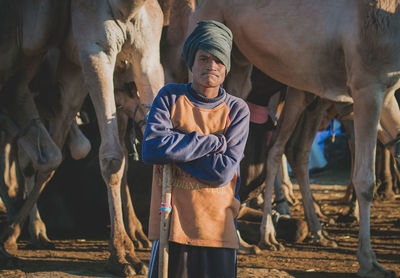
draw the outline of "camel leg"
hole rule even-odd
[[[282,187],[281,175],[281,171],[278,171],[277,174],[276,178],[274,182],[274,192],[275,196],[273,204],[274,204],[274,209],[282,215],[287,215],[291,216],[291,212],[289,206],[289,205],[285,197],[284,191]]]
[[[151,22],[147,21],[142,23],[144,31],[137,34],[138,40],[146,43],[138,43],[130,54],[134,59],[131,65],[134,81],[140,94],[140,104],[151,104],[155,96],[164,84],[164,76],[162,67],[160,63],[159,51],[159,40],[161,36],[162,20],[161,10],[158,12],[155,6],[150,8],[153,12]],[[122,178],[122,202],[125,222],[122,222],[127,229],[127,234],[135,241],[142,244],[146,248],[150,248],[151,244],[143,232],[141,223],[136,216],[132,203],[127,181],[126,168]],[[129,263],[134,266],[136,273],[141,274],[147,273],[147,268],[136,256],[134,250],[134,244],[129,239],[129,243],[125,245],[126,258]],[[123,148],[125,151],[125,158],[127,158],[127,152],[123,143]],[[144,134],[144,125],[141,130]],[[120,135],[122,141],[124,137]]]
[[[312,194],[313,202],[313,204],[315,212],[315,213],[321,220],[328,221],[331,219],[333,220],[330,221],[334,221],[333,219],[328,216],[326,214],[319,203],[314,197]]]
[[[353,120],[345,120],[341,122],[344,127],[349,138],[348,137],[348,142],[349,148],[351,155],[351,177],[353,176],[354,168],[354,158],[355,152],[354,154],[355,147],[354,128],[354,124]],[[347,187],[345,195],[341,198],[338,201],[339,204],[347,204],[351,202],[352,201],[352,197],[355,193],[354,192],[354,186],[352,182],[352,180],[351,179]]]
[[[298,119],[306,106],[306,98],[304,93],[295,89],[291,88],[289,90],[292,96],[286,100],[285,106],[279,121],[277,130],[267,157],[267,167],[266,188],[264,198],[264,204],[263,208],[264,214],[260,228],[260,240],[259,245],[262,249],[267,247],[273,250],[280,246],[275,237],[275,229],[272,220],[272,198],[273,186],[278,172],[282,162],[282,155],[284,152],[285,146],[292,133],[296,126]]]
[[[29,231],[31,244],[31,248],[36,249],[54,249],[55,245],[51,242],[47,236],[46,227],[39,214],[39,212],[35,203],[29,215]]]
[[[317,215],[315,207],[315,202],[310,188],[309,173],[309,156],[314,139],[322,120],[323,120],[327,117],[326,112],[331,104],[332,103],[318,98],[316,106],[312,111],[305,111],[290,139],[286,147],[286,154],[300,188],[304,210],[305,217],[307,222],[309,231],[312,233],[314,240],[314,244],[332,247],[337,247],[337,244],[333,241],[326,238],[322,232],[322,227]]]
[[[127,276],[147,272],[146,268],[135,254],[133,243],[127,234],[124,226],[121,202],[121,181],[126,161],[118,138],[118,129],[114,96],[113,79],[113,72],[116,59],[114,50],[106,53],[99,45],[93,44],[86,51],[85,47],[81,50],[80,57],[87,87],[94,106],[102,140],[99,151],[99,159],[102,176],[107,186],[107,190],[111,227],[109,249],[111,254],[109,259],[108,268],[113,272],[119,275]]]
[[[21,232],[24,223],[26,218],[36,203],[36,202],[44,188],[47,183],[53,175],[55,171],[54,170],[49,173],[41,174],[40,172],[35,176],[31,178],[35,180],[35,186],[28,197],[23,206],[18,212],[14,220],[6,229],[3,233],[1,237],[3,242],[4,248],[10,250],[17,249],[17,244],[16,242]]]
[[[380,119],[380,123],[381,127],[378,127],[378,138],[383,144],[387,144],[388,140],[396,138],[400,133],[400,109],[396,99],[393,93],[389,93],[385,98],[383,105]],[[388,148],[390,151],[398,161],[400,157],[400,152],[399,143],[397,143]],[[387,133],[390,137],[388,138]]]
[[[126,228],[128,234],[137,248],[151,249],[152,243],[148,239],[143,230],[142,225],[136,215],[132,202],[128,184],[127,179],[127,169],[126,169],[123,176],[122,181],[122,186],[121,191],[124,216],[124,221]]]
[[[102,176],[106,183],[108,198],[111,227],[110,240],[109,249],[111,253],[108,266],[112,272],[128,276],[147,272],[146,268],[142,262],[136,257],[133,243],[127,234],[124,226],[121,202],[121,181],[123,174],[126,161],[125,161],[118,138],[114,138],[117,133],[117,125],[115,115],[115,107],[112,83],[112,68],[99,57],[94,57],[94,64],[101,63],[104,70],[109,71],[107,76],[101,76],[102,72],[96,73],[100,76],[93,76],[95,72],[96,68],[92,68],[86,69],[86,78],[89,85],[91,98],[94,104],[102,138],[99,155],[100,164]],[[106,95],[99,94],[102,88],[108,88],[105,91]],[[86,66],[90,67],[90,64]]]
[[[38,138],[37,143],[33,148],[31,143],[24,147],[24,151],[30,154],[29,157],[33,159],[29,166],[30,172],[35,172],[34,168],[45,173],[41,176],[36,176],[37,180],[45,181],[54,174],[54,170],[61,162],[62,156],[60,151],[52,139],[51,140],[43,124],[40,122],[35,124],[35,129],[32,128],[29,130],[40,131]],[[30,195],[22,207],[18,212],[13,221],[3,232],[0,239],[3,245],[2,250],[6,260],[10,257],[6,253],[5,249],[17,247],[16,241],[21,231],[23,223],[37,200],[44,186],[40,186],[31,192],[32,198]],[[36,107],[29,91],[28,84],[34,75],[37,67],[41,61],[40,57],[36,57],[29,60],[29,65],[21,72],[19,77],[14,80],[16,87],[15,86],[16,105],[28,105],[31,107]],[[22,110],[25,108],[16,106],[16,110]],[[20,136],[19,140],[26,140],[28,139]],[[19,145],[22,150],[23,145]],[[32,115],[32,117],[39,116],[37,115]]]
[[[134,245],[127,233],[124,226],[121,199],[121,181],[126,163],[123,150],[119,141],[114,94],[113,76],[117,53],[120,53],[132,65],[132,76],[140,94],[140,102],[146,104],[151,104],[155,96],[164,83],[163,72],[160,62],[159,55],[160,51],[159,46],[163,21],[161,9],[156,1],[142,1],[132,4],[132,8],[141,7],[140,10],[132,10],[132,12],[145,13],[144,7],[150,12],[138,20],[131,21],[135,29],[123,28],[113,20],[109,14],[103,12],[103,8],[109,9],[104,2],[98,4],[93,1],[88,4],[81,1],[72,1],[72,30],[79,55],[79,59],[92,102],[94,106],[101,136],[101,142],[99,153],[100,169],[107,188],[109,209],[111,225],[109,249],[110,250],[109,269],[116,274],[127,276],[135,274],[143,274],[147,273],[147,268],[135,254]],[[88,26],[87,21],[88,17],[95,19],[94,23]],[[118,10],[115,0],[111,5],[113,10]],[[124,31],[134,31],[128,34]],[[128,48],[130,43],[133,48]]]
[[[15,216],[17,212],[14,203],[10,197],[9,194],[9,188],[6,183],[5,178],[5,176],[9,173],[5,173],[11,170],[8,168],[7,170],[6,161],[8,158],[6,152],[7,152],[6,148],[6,144],[4,141],[4,132],[2,132],[0,146],[0,173],[4,173],[0,176],[0,197],[4,205],[5,205],[7,216],[8,221],[12,221],[12,220]]]
[[[375,194],[379,200],[392,200],[396,197],[393,191],[393,184],[391,166],[391,155],[390,151],[382,146],[383,145],[377,144],[376,165],[376,178],[377,178]]]
[[[295,162],[293,169],[294,174],[299,185],[300,191],[302,196],[302,200],[304,208],[305,217],[307,222],[309,231],[312,233],[313,237],[314,244],[320,245],[322,246],[337,247],[337,244],[333,241],[326,238],[323,234],[322,227],[317,215],[314,199],[311,192],[310,188],[308,166],[308,158],[303,160],[299,160]]]
[[[373,85],[368,87],[353,88],[354,106],[354,120],[356,149],[355,154],[355,164],[354,168],[353,181],[359,205],[360,219],[359,244],[357,254],[359,265],[358,275],[362,277],[390,277],[392,274],[378,264],[375,254],[371,246],[370,223],[370,209],[373,196],[375,181],[375,152],[377,137],[377,130],[383,99],[383,93],[382,88]]]
[[[388,143],[388,141],[398,137],[400,134],[400,111],[398,103],[396,99],[392,93],[391,95],[387,96],[383,105],[380,120],[381,128],[378,127],[378,138],[384,145]],[[394,198],[392,177],[391,168],[391,156],[388,151],[388,149],[396,161],[400,161],[400,143],[396,143],[391,146],[387,146],[384,151],[385,162],[384,162],[382,171],[384,175],[383,179],[385,187],[384,198]]]
[[[280,170],[281,171],[282,185],[284,195],[286,199],[289,203],[290,205],[295,206],[298,204],[298,201],[294,194],[293,189],[293,185],[290,179],[288,171],[287,163],[287,159],[285,155],[283,155],[282,158],[282,166]]]
[[[260,222],[263,216],[263,213],[259,210],[257,210],[247,207],[246,204],[242,204],[239,211],[237,218],[237,220],[243,220],[255,222]],[[239,248],[238,253],[241,254],[260,254],[261,250],[258,246],[252,244],[248,244],[241,236],[239,229],[237,229],[237,233],[239,240]]]
[[[241,231],[237,230],[237,234],[239,239],[239,248],[238,253],[241,254],[260,254],[261,252],[261,251],[258,246],[250,244],[249,244],[243,240],[240,234],[240,232]]]
[[[36,202],[41,192],[44,188],[44,184],[43,187],[31,188],[30,189],[29,195],[23,205],[18,211],[16,215],[13,219],[11,223],[2,234],[1,236],[3,247],[5,248],[3,254],[7,250],[14,250],[18,248],[17,241],[22,229],[24,223],[26,218],[29,214],[32,209],[36,204]],[[36,170],[32,166],[32,164],[30,160],[20,147],[17,152],[19,157],[18,161],[22,171],[24,178],[25,182],[29,184],[33,184],[39,178],[36,174]],[[53,171],[49,174],[52,175]],[[22,184],[19,186],[23,186]]]
[[[53,127],[52,138],[55,144],[60,148],[64,145],[71,125],[76,114],[79,110],[87,93],[83,82],[83,78],[80,69],[68,61],[62,56],[59,64],[57,80],[60,85],[57,89],[59,92],[59,101],[62,105],[55,111],[55,115],[49,121]],[[29,180],[30,191],[27,199],[14,220],[9,226],[7,230],[2,236],[6,249],[17,249],[17,240],[21,232],[23,223],[28,215],[34,207],[42,191],[53,175],[55,171],[48,172],[42,171],[36,171],[32,166],[31,162],[24,153],[20,149],[19,156],[19,161],[22,172],[26,180]],[[29,231],[34,235],[33,242],[40,242],[47,246],[50,244],[45,231],[45,227],[43,221],[39,220],[38,216],[32,211],[33,221]]]
[[[384,149],[384,153],[383,174],[383,178],[385,186],[382,191],[384,200],[393,200],[395,199],[395,195],[393,189],[394,188],[391,168],[391,164],[396,162],[392,159],[392,157],[390,151],[386,149]]]
[[[135,213],[134,208],[132,202],[130,191],[128,183],[128,166],[126,163],[124,170],[121,182],[121,188],[122,206],[125,226],[127,233],[132,240],[136,248],[143,248],[147,249],[151,248],[151,243],[143,231],[142,225]],[[139,120],[138,115],[134,115],[129,113],[124,112],[124,109],[117,109],[117,116],[119,133],[120,143],[124,151],[125,160],[128,161],[128,151],[125,142],[127,131],[128,122],[128,118],[134,116],[137,118],[131,120]],[[117,105],[120,105],[121,100],[120,94],[124,94],[121,92],[117,92],[115,97]],[[133,106],[132,108],[133,110],[135,106],[140,105],[138,97],[135,102],[129,104]],[[142,119],[145,119],[145,114],[142,114]],[[127,105],[126,103],[122,105]],[[145,128],[143,125],[143,129]]]
[[[354,194],[354,187],[351,181],[350,181],[346,188],[346,191],[343,197],[339,198],[336,202],[339,204],[349,204],[351,201]]]
[[[354,189],[353,180],[351,179],[346,189],[346,192],[344,196],[338,200],[338,204],[347,204],[349,208],[345,212],[339,215],[336,222],[347,223],[351,223],[355,221],[358,221],[359,217],[358,212],[358,205],[355,194]],[[349,148],[351,155],[350,154],[351,160],[351,176],[352,178],[354,173],[355,155],[355,149],[354,126],[354,120],[343,120],[342,123],[347,133],[348,137],[348,142]]]
[[[128,183],[124,181],[127,178],[123,178],[122,194],[122,198],[124,214],[124,221],[128,234],[133,241],[134,245],[138,248],[151,249],[152,243],[148,239],[143,230],[142,225],[136,215],[133,207],[129,190]]]
[[[32,208],[29,215],[29,224],[28,228],[30,237],[30,241],[31,248],[36,249],[53,249],[54,245],[48,238],[45,225],[40,216],[36,202]],[[28,196],[34,188],[34,177],[30,177],[25,179],[27,186],[28,192]]]

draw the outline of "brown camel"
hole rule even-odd
[[[65,29],[65,25],[57,19],[67,14],[67,3],[47,1],[42,13],[49,12],[47,18],[37,18],[27,15],[35,12],[35,3],[19,1],[2,1],[0,5],[0,46],[2,50],[0,54],[0,86],[2,125],[5,130],[4,124],[11,125],[14,134],[9,134],[24,150],[31,160],[34,168],[44,172],[50,171],[58,166],[61,161],[61,155],[60,151],[51,139],[45,128],[41,122],[31,94],[29,90],[28,85],[35,72],[37,67],[46,48],[41,42],[45,41],[50,45],[54,45],[60,42],[61,38],[58,34]],[[13,123],[8,123],[6,115],[9,116]],[[52,10],[57,10],[58,14],[49,13]],[[31,32],[22,32],[29,27]]]
[[[354,119],[356,148],[353,179],[360,208],[360,223],[359,246],[357,255],[360,266],[358,274],[363,277],[378,277],[393,276],[392,272],[386,270],[378,264],[370,242],[370,205],[373,197],[375,149],[379,119],[382,113],[382,122],[391,138],[396,138],[400,130],[400,125],[392,120],[383,107],[391,106],[394,92],[400,87],[399,74],[400,62],[397,45],[400,41],[400,18],[399,3],[395,1],[345,1],[323,2],[312,0],[297,1],[295,5],[290,1],[267,2],[236,0],[230,1],[224,0],[218,1],[204,0],[192,17],[190,31],[194,28],[196,21],[204,19],[213,19],[224,23],[232,30],[235,43],[242,54],[248,61],[273,78],[296,89],[291,89],[289,94],[293,94],[293,105],[300,106],[306,99],[298,90],[307,91],[319,96],[338,102],[354,102]],[[266,181],[267,187],[272,185],[276,175],[286,141],[276,141],[277,148],[269,153],[267,163],[271,165]],[[282,123],[282,132],[290,134],[295,125],[294,120],[302,112],[301,108]],[[261,230],[263,243],[268,243],[273,235],[267,228],[267,222],[271,222],[271,216],[265,213]],[[270,210],[271,202],[265,201],[265,211]]]
[[[33,92],[37,95],[36,100],[42,120],[47,123],[51,122],[55,111],[67,103],[71,103],[75,99],[79,99],[86,96],[79,89],[71,93],[61,104],[61,99],[56,96],[52,95],[57,89],[56,69],[59,59],[59,51],[53,50],[47,54],[30,86]],[[135,108],[137,108],[135,122],[142,122],[145,117],[145,111],[139,101],[136,86],[128,86],[119,78],[116,82],[119,88],[115,90],[115,94],[118,120],[123,121],[120,125],[120,131],[123,131],[126,124],[126,118],[133,118]],[[143,233],[140,221],[136,217],[131,203],[130,196],[124,193],[123,200],[124,217],[127,231],[136,246],[143,247],[148,247],[151,245],[147,238]],[[29,222],[29,227],[31,247],[36,248],[52,248],[53,245],[48,238],[46,232],[46,227],[42,220],[35,204],[30,213]],[[85,157],[89,152],[91,147],[90,143],[80,130],[75,120],[74,120],[68,134],[68,138],[66,142],[72,157],[77,160]],[[17,174],[15,167],[7,167],[4,172],[10,177],[18,177],[19,192],[25,192],[25,181],[26,179],[29,193],[32,190],[33,184],[29,182],[31,176],[35,176],[36,173],[27,175],[26,173]],[[7,209],[7,214],[10,222],[14,219],[16,212],[8,194],[1,194]],[[13,191],[17,191],[14,187],[18,187],[14,178],[14,183],[12,179],[7,179],[7,188],[3,182],[0,192]],[[4,148],[6,163],[15,162],[15,156],[9,152],[8,148]],[[119,66],[115,75],[118,77],[126,75],[126,64],[122,69]],[[50,129],[60,130],[52,125],[48,124]],[[120,134],[121,138],[125,138],[125,134]],[[20,203],[22,198],[17,198]],[[120,144],[125,145],[124,140]]]
[[[159,43],[163,21],[161,9],[155,0],[142,0],[88,1],[72,0],[63,2],[67,8],[65,14],[51,1],[40,2],[22,1],[15,8],[12,0],[6,3],[16,9],[15,14],[34,20],[37,15],[41,20],[36,24],[26,25],[18,29],[17,35],[34,37],[36,44],[31,46],[32,54],[40,45],[42,54],[48,49],[57,45],[56,43],[48,45],[49,38],[63,38],[61,46],[63,53],[58,71],[61,97],[66,97],[72,90],[84,90],[81,84],[85,84],[94,105],[102,139],[99,154],[100,166],[103,178],[107,186],[111,226],[109,267],[117,274],[126,275],[146,272],[146,267],[135,255],[134,246],[125,229],[121,204],[121,181],[125,167],[124,153],[119,140],[114,95],[113,73],[115,68],[125,60],[130,66],[130,76],[138,88],[141,103],[150,104],[163,83],[163,74],[159,59]],[[36,201],[52,173],[39,172],[32,180],[35,185],[24,205],[18,213],[14,221],[3,235],[3,242],[5,246],[15,247],[15,242],[21,232],[21,225]],[[52,121],[60,123],[52,125],[60,130],[53,130],[57,137],[53,139],[57,145],[62,146],[66,138],[66,134],[80,106],[81,98],[57,111]],[[21,167],[29,167],[29,162],[26,158]],[[28,28],[38,27],[41,32],[34,32]],[[2,248],[2,256],[7,258],[7,252]],[[55,35],[51,34],[52,28],[58,31]],[[22,42],[30,42],[24,38]]]

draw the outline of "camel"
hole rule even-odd
[[[291,89],[288,93],[293,95],[294,106],[304,102],[304,96],[300,91],[306,91],[335,102],[354,102],[355,150],[354,172],[352,178],[360,208],[360,223],[359,246],[357,253],[359,264],[358,275],[362,277],[385,277],[395,275],[379,265],[372,249],[369,229],[370,217],[370,205],[373,198],[375,149],[380,116],[388,121],[383,123],[391,139],[396,138],[400,130],[400,126],[386,117],[384,107],[392,105],[393,93],[400,87],[399,62],[397,47],[399,40],[398,28],[400,13],[397,1],[349,1],[321,2],[313,0],[300,0],[295,5],[290,1],[269,2],[234,0],[229,2],[225,0],[219,1],[204,0],[193,15],[189,30],[193,30],[196,22],[205,19],[212,19],[222,22],[232,30],[235,44],[248,62],[254,65],[273,78],[296,89]],[[277,147],[269,153],[267,161],[271,170],[267,175],[266,182],[267,187],[271,187],[274,181],[285,143],[276,141]],[[266,213],[261,224],[262,243],[268,242],[273,235],[266,227],[272,216]],[[299,117],[302,109],[284,120],[290,124],[282,124],[283,133],[290,133],[294,126],[292,119]],[[271,202],[266,201],[264,209],[270,210]],[[341,21],[336,20],[340,14]]]
[[[247,99],[252,114],[251,119],[249,135],[245,150],[245,156],[241,164],[241,185],[239,191],[240,198],[245,203],[257,197],[264,190],[265,186],[264,180],[268,171],[265,161],[270,143],[270,134],[274,124],[272,119],[275,117],[277,105],[271,105],[274,101],[274,97],[276,103],[280,103],[280,96],[275,92],[285,91],[287,86],[274,80],[253,68],[251,79],[252,83],[252,89]],[[301,126],[298,125],[298,132],[291,135],[291,140],[297,144],[287,148],[285,153],[290,159],[291,165],[299,165],[308,170],[308,156],[313,139],[321,121],[327,119],[327,107],[334,106],[328,101],[313,105],[312,114],[306,121],[301,121]],[[289,207],[286,200],[287,196],[291,199],[289,187],[285,193],[282,187],[285,185],[281,179],[284,175],[285,171],[279,171],[274,183],[275,201],[274,200],[275,209],[282,215],[291,215]],[[319,206],[316,215],[324,217]],[[310,94],[309,103],[314,103],[314,97]],[[279,249],[285,248],[277,243]],[[284,183],[291,185],[290,180]],[[269,247],[275,249],[274,244]],[[316,230],[310,227],[310,231]],[[302,176],[297,178],[301,180]],[[282,115],[282,111],[278,114]],[[272,113],[272,117],[268,114]],[[313,224],[309,222],[309,226]],[[301,140],[300,145],[298,140]]]
[[[155,95],[164,83],[163,70],[160,63],[159,52],[160,54],[159,44],[163,22],[163,14],[156,0],[142,0],[130,1],[126,0],[104,1],[93,1],[72,1],[71,8],[71,35],[74,39],[74,45],[78,50],[80,63],[89,94],[94,105],[102,139],[99,154],[100,166],[103,178],[107,185],[111,224],[111,235],[109,248],[111,253],[109,264],[113,272],[128,275],[143,273],[147,271],[146,266],[134,255],[134,245],[125,231],[121,203],[121,181],[125,167],[124,153],[119,141],[117,121],[115,115],[116,111],[113,93],[113,71],[115,64],[126,61],[131,64],[132,76],[140,94],[140,100],[142,104],[150,105]],[[88,24],[88,20],[94,22]]]
[[[54,75],[54,70],[46,69],[45,73],[39,72],[39,77],[34,79],[32,83],[37,83],[39,87],[34,86],[33,90],[39,94],[36,100],[43,120],[49,125],[53,131],[51,135],[57,137],[60,130],[68,129],[68,124],[58,121],[55,112],[62,107],[64,113],[69,113],[68,109],[72,109],[67,105],[78,101],[80,107],[88,92],[81,92],[86,89],[80,78],[81,83],[76,84],[75,89],[70,91],[60,99],[50,95],[58,90],[48,86],[50,82],[57,87],[57,79],[52,83],[48,76]],[[115,99],[117,110],[117,115],[121,144],[124,148],[125,156],[127,160],[127,154],[124,140],[125,136],[128,118],[133,118],[137,122],[143,122],[146,115],[147,108],[140,104],[139,96],[135,84],[127,86],[127,72],[130,64],[122,63],[116,66],[114,77],[115,91]],[[124,174],[122,180],[122,207],[124,211],[124,221],[127,231],[135,246],[149,248],[151,244],[143,232],[141,224],[134,213],[126,178],[126,169],[124,169]],[[41,219],[35,203],[30,213],[29,222],[29,230],[31,237],[31,245],[35,248],[52,248],[53,246],[46,234],[46,229],[45,225]],[[90,144],[81,132],[74,120],[67,135],[69,137],[62,140],[68,145],[72,158],[79,159],[85,157],[90,150]],[[46,54],[47,64],[56,62],[59,58],[53,54],[57,52],[53,50]],[[35,184],[29,178],[36,175],[36,173],[29,176],[24,175],[24,179],[27,183],[29,193]],[[17,238],[6,242],[9,249],[15,242]],[[45,78],[47,84],[44,88],[40,86],[43,81],[39,78]],[[18,160],[24,163],[23,153]],[[61,123],[63,125],[63,129],[58,128]]]
[[[399,177],[398,168],[397,162],[388,149],[382,144],[377,144],[377,163],[376,167],[377,177],[377,184],[375,194],[378,200],[393,200],[397,197],[395,195],[396,187],[396,183]]]
[[[51,123],[54,116],[54,112],[62,106],[77,100],[84,99],[87,93],[83,93],[79,90],[74,90],[61,101],[58,97],[53,95],[57,88],[57,82],[56,71],[59,60],[60,52],[54,49],[47,53],[36,75],[30,85],[32,92],[37,95],[35,99],[43,122]],[[21,194],[14,193],[12,197],[18,202],[22,202],[22,197],[15,198],[15,195],[24,195],[25,189],[25,179],[27,182],[28,191],[32,191],[33,185],[30,181],[30,177],[37,174],[16,173],[17,167],[10,167],[9,165],[15,162],[15,154],[10,154],[10,148],[4,148],[6,166],[4,174],[10,177],[6,182],[0,185],[1,196],[7,209],[7,213],[9,222],[15,218],[16,211],[14,205],[10,200],[10,196],[4,192],[17,191]],[[118,119],[133,118],[135,107],[141,107],[137,94],[137,90],[135,86],[123,86],[122,80],[118,80],[117,87],[122,87],[115,90],[115,94]],[[124,194],[123,208],[125,209],[124,217],[128,233],[136,246],[143,247],[149,247],[150,243],[142,230],[141,225],[134,212],[129,195]],[[47,237],[45,224],[43,222],[35,203],[29,216],[30,245],[34,248],[53,248],[54,246]],[[76,160],[84,158],[89,152],[91,148],[90,143],[79,128],[75,119],[68,132],[66,143],[72,158]],[[145,118],[145,111],[137,108],[135,121],[140,122]],[[125,70],[126,64],[123,69],[118,65],[116,76],[126,75]],[[53,124],[60,124],[56,122],[52,124],[48,124],[50,130],[60,130]],[[118,126],[123,130],[126,120]],[[57,136],[53,131],[51,136]],[[124,134],[120,134],[121,138],[124,138]]]
[[[393,154],[390,151],[392,144],[384,144],[378,140],[376,151],[376,186],[374,190],[374,199],[383,200],[395,199],[395,194],[393,190],[394,186],[398,179],[399,173],[397,167],[397,161]],[[349,223],[359,221],[359,209],[353,184],[350,182],[343,197],[338,200],[338,203],[347,205],[348,207],[343,213],[338,216],[337,222],[342,223]],[[354,161],[354,152],[353,148],[354,144],[354,135],[349,131],[350,137],[349,143],[353,158]],[[352,129],[353,125],[352,121],[345,121],[345,129]],[[378,138],[382,138],[379,135],[383,133],[378,131]],[[396,148],[400,145],[396,142],[395,146]]]
[[[0,55],[1,62],[0,69],[0,87],[2,122],[3,129],[8,130],[8,135],[12,137],[17,141],[19,146],[23,148],[32,161],[32,167],[41,171],[46,172],[50,171],[58,166],[61,161],[61,155],[60,151],[51,139],[44,126],[41,122],[31,94],[28,88],[28,84],[35,72],[35,69],[40,62],[43,49],[41,44],[41,40],[45,40],[50,44],[56,44],[60,39],[56,32],[64,29],[63,25],[57,20],[57,16],[50,13],[46,19],[36,21],[36,19],[29,17],[22,21],[23,13],[20,9],[21,2],[3,1],[0,5],[1,15],[0,33],[1,35],[0,44],[2,51]],[[49,9],[58,9],[61,15],[65,12],[67,7],[66,3],[57,2],[49,5]],[[32,28],[31,32],[22,34],[22,29],[28,26]],[[29,1],[27,8],[31,8],[35,5]],[[31,37],[34,32],[39,37]],[[49,22],[53,22],[45,26]]]
[[[194,12],[196,5],[196,0],[164,0],[166,9],[164,12],[165,18],[168,17],[168,25],[164,29],[161,44],[161,61],[163,65],[165,74],[165,83],[184,83],[188,81],[188,72],[185,64],[181,57],[182,45],[183,45],[188,28],[189,20],[190,15]]]
[[[139,90],[141,103],[149,105],[163,84],[163,73],[159,58],[159,44],[163,19],[161,9],[155,0],[143,0],[87,1],[71,0],[56,4],[51,1],[28,1],[15,4],[9,0],[6,5],[9,11],[13,11],[15,16],[19,15],[23,18],[36,20],[35,15],[41,19],[35,24],[29,24],[29,20],[23,21],[25,25],[18,28],[18,35],[25,37],[19,41],[26,42],[30,55],[35,57],[38,64],[43,53],[58,45],[63,49],[63,56],[58,74],[61,86],[61,96],[72,90],[82,90],[82,86],[76,88],[77,84],[85,84],[94,105],[102,139],[99,155],[100,165],[103,178],[107,186],[111,223],[110,252],[109,266],[115,272],[122,275],[129,275],[146,272],[146,268],[135,255],[133,243],[129,238],[124,227],[120,195],[121,181],[125,165],[123,150],[119,141],[113,83],[113,74],[115,66],[125,61],[131,65],[131,76]],[[4,244],[12,247],[21,230],[21,225],[39,196],[51,174],[40,172],[33,178],[35,185],[24,205],[18,213],[14,221],[3,235],[2,240]],[[79,106],[79,101],[73,101],[66,110],[57,111],[53,121],[62,123],[56,126],[61,130],[56,132],[58,138],[53,138],[57,145],[62,145],[66,137],[66,126],[70,126]],[[6,250],[2,248],[3,257],[8,258]],[[27,167],[30,161],[26,160],[21,163]],[[31,31],[32,27],[39,28],[40,32]],[[59,38],[56,42],[47,38]],[[58,32],[53,35],[53,28]],[[36,71],[32,68],[32,75]]]
[[[17,128],[7,135],[18,143],[19,147],[24,151],[26,158],[30,160],[29,169],[34,169],[48,174],[61,163],[61,152],[49,135],[46,129],[39,119],[39,115],[28,87],[30,81],[34,75],[42,57],[48,46],[58,44],[62,38],[57,34],[62,34],[66,26],[59,19],[68,14],[68,4],[64,2],[53,3],[48,0],[47,5],[41,6],[45,15],[48,11],[47,17],[37,18],[28,16],[28,12],[35,12],[42,3],[2,1],[1,6],[1,47],[5,50],[1,52],[0,81],[0,88],[2,99],[2,113],[8,114],[15,123],[10,125]],[[0,250],[3,256],[3,246]],[[30,28],[30,32],[23,31]],[[59,11],[54,14],[50,11]]]
[[[311,146],[317,131],[321,129],[325,129],[328,122],[335,116],[343,122],[351,139],[350,141],[354,141],[352,116],[352,105],[345,106],[307,94],[309,104],[297,121],[295,130],[290,134],[290,138],[285,147],[285,152],[293,169],[293,172],[300,186],[307,219],[310,230],[313,234],[316,244],[335,247],[336,243],[324,237],[322,234],[321,226],[317,216],[326,221],[330,220],[323,212],[312,196],[309,186],[308,167],[308,160]],[[263,182],[268,169],[263,158],[267,153],[267,126],[254,123],[251,123],[248,141],[245,151],[245,157],[241,165],[242,182],[239,194],[242,200],[246,202],[258,195],[264,188]],[[271,91],[276,92],[276,81],[261,76],[257,79],[254,78],[254,70],[252,77],[253,88],[248,98],[253,103],[265,104]],[[274,184],[275,199],[274,203],[277,211],[281,214],[291,214],[281,187],[282,183],[276,180]],[[400,121],[399,109],[394,104],[393,110],[386,113],[392,117],[394,121]],[[281,114],[284,117],[288,117],[294,110],[300,108],[292,106],[290,109],[284,109],[285,113]],[[381,127],[378,132],[378,136],[379,140],[385,140],[384,136],[385,130]],[[281,136],[279,133],[282,127],[278,124],[277,136]],[[350,204],[350,212],[354,213],[354,207]],[[288,95],[289,103],[292,95]],[[277,247],[284,248],[277,243],[276,243]],[[339,217],[346,220],[349,217]],[[270,248],[276,248],[272,243]],[[340,114],[336,111],[341,108]],[[390,170],[390,164],[387,168]]]
[[[25,183],[24,174],[19,169],[17,159],[18,147],[12,144],[12,140],[8,136],[4,136],[1,145],[1,160],[0,164],[2,175],[0,182],[0,198],[5,206],[8,222],[12,222],[17,214],[17,208],[19,208],[26,197],[26,191],[32,189],[32,187],[27,188]],[[53,246],[47,236],[46,229],[35,204],[30,212],[29,223],[30,242],[32,248],[52,248]],[[68,137],[70,141],[68,145],[72,156],[77,159],[82,158],[90,149],[90,144],[79,128],[75,121],[74,122],[69,133]],[[22,154],[26,155],[25,153],[22,148]],[[36,171],[34,168],[32,171]]]

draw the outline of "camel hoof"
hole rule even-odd
[[[27,249],[36,250],[54,250],[55,248],[55,244],[48,239],[47,237],[41,234],[34,236],[32,234],[31,239],[27,246]]]
[[[130,264],[126,263],[121,264],[113,260],[109,260],[106,267],[109,272],[117,276],[122,277],[133,277],[137,274],[136,273],[134,269]]]
[[[139,239],[135,240],[132,240],[134,245],[135,249],[142,250],[150,250],[152,248],[152,244],[149,240],[145,239]]]
[[[136,250],[137,249],[142,249],[143,247],[142,243],[138,240],[132,240],[133,244]]]
[[[241,246],[238,251],[238,254],[246,255],[250,254],[254,254],[257,255],[261,254],[261,250],[258,246],[254,245],[252,245],[248,247],[243,247]]]
[[[52,250],[56,249],[55,246],[55,244],[49,241],[45,241],[37,240],[38,241],[33,241],[28,243],[26,248],[32,250]]]
[[[330,240],[323,238],[325,239],[320,239],[320,240],[316,242],[316,244],[324,247],[337,248],[338,246],[336,242],[332,240]]]
[[[265,245],[264,249],[268,250],[269,251],[278,251],[278,248],[274,245],[270,244],[272,245]]]
[[[139,239],[142,244],[142,248],[146,250],[151,250],[152,246],[152,242],[151,241],[147,239],[148,238],[144,236],[144,238],[141,238]]]
[[[134,270],[135,269],[137,275],[147,275],[148,273],[148,269],[143,263],[139,263],[134,266]]]
[[[17,245],[16,241],[11,240],[7,240],[3,243],[3,247],[7,250],[18,250],[18,243]]]
[[[359,269],[357,275],[362,278],[396,278],[397,276],[395,272],[391,270],[387,270],[379,265],[379,264],[375,262],[373,263],[372,264],[372,269],[366,270]]]
[[[258,245],[259,248],[263,250],[274,251],[278,251],[278,250],[280,251],[284,250],[284,249],[283,245],[279,243],[279,244],[276,245],[268,243],[262,242],[261,241]]]
[[[152,248],[152,243],[150,241],[146,241],[145,243],[144,241],[143,248],[147,250],[151,250]]]
[[[261,250],[258,246],[254,245],[253,245],[251,249],[250,249],[252,254],[258,255],[261,254]]]
[[[300,201],[299,201],[296,199],[294,199],[291,205],[292,207],[296,207],[300,205]]]

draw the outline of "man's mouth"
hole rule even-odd
[[[205,75],[212,75],[213,76],[218,77],[218,75],[212,72],[206,72],[202,74]]]

